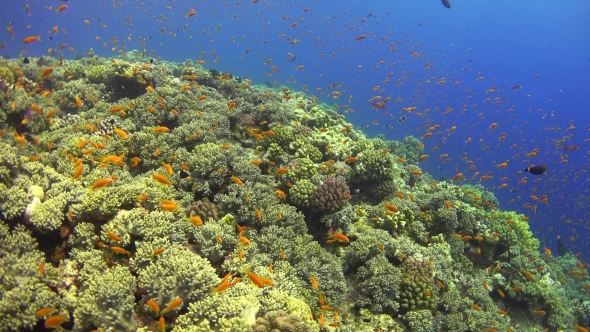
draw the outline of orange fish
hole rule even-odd
[[[169,185],[173,184],[172,183],[165,175],[158,173],[156,173],[151,176],[155,179],[155,180],[162,184]]]
[[[155,133],[166,133],[170,131],[171,130],[167,127],[163,126],[158,126],[160,127],[157,127],[151,130]]]
[[[30,36],[26,37],[23,39],[23,43],[28,44],[38,41],[41,41],[40,36],[40,35],[38,36]]]
[[[81,162],[77,167],[75,173],[74,171],[74,176],[73,174],[72,179],[76,179],[80,177],[82,173],[83,169],[83,165]]]
[[[341,242],[350,242],[349,238],[348,238],[343,234],[338,233],[334,233],[332,234],[328,234],[328,241],[330,241],[330,239],[333,243],[334,241]]]
[[[148,196],[147,197],[147,193],[146,193],[142,194],[143,195],[137,197],[138,202],[142,203],[142,202],[146,201]]]
[[[163,203],[160,207],[165,211],[169,211],[170,212],[175,210],[179,207],[178,206],[175,202],[168,200],[163,200],[162,199]]]
[[[116,246],[111,246],[110,249],[115,252],[121,254],[125,254],[129,256],[131,255],[131,252],[128,251],[123,248]]]
[[[232,176],[232,182],[233,180],[236,184],[240,185],[244,185],[243,184],[242,180],[238,177],[236,176]]]
[[[46,78],[48,76],[53,72],[53,67],[49,67],[45,69],[44,69],[41,74],[39,78],[42,80]]]
[[[202,226],[203,224],[203,222],[200,216],[196,215],[195,216],[191,216],[190,219],[191,223],[196,226]]]
[[[289,169],[284,167],[282,168],[280,168],[276,170],[275,174],[278,175],[282,175],[288,173]]]
[[[61,325],[66,319],[66,317],[62,315],[55,315],[46,319],[44,323],[45,328],[55,328]]]
[[[110,178],[104,178],[99,180],[98,180],[89,188],[92,190],[99,188],[105,187],[111,184],[114,181]]]
[[[161,311],[161,315],[163,315],[168,312],[174,309],[179,306],[183,301],[183,299],[179,297],[178,297],[169,304],[165,309]]]
[[[107,233],[108,237],[117,242],[119,242],[123,239],[117,235],[109,231],[107,231]]]
[[[165,251],[165,248],[158,248],[160,249],[156,249],[152,254],[151,257],[153,258],[159,255]]]
[[[45,307],[47,308],[42,308],[37,311],[36,311],[35,315],[38,316],[44,316],[58,309],[51,307]]]
[[[146,302],[146,304],[157,314],[155,315],[159,315],[160,310],[159,306],[156,301],[155,301],[151,299]]]
[[[215,293],[220,292],[230,287],[231,285],[231,283],[227,281],[223,281],[218,287],[212,289],[212,292]]]
[[[115,128],[114,130],[117,135],[122,139],[125,140],[129,139],[129,137],[127,133],[123,130],[119,128]]]
[[[384,204],[385,207],[390,211],[394,212],[398,212],[400,210],[394,205],[388,204]]]
[[[253,273],[248,269],[245,272],[253,283],[257,286],[260,287],[264,287],[265,285],[265,283],[263,279],[259,276]]]

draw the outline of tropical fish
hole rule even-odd
[[[530,173],[534,175],[541,175],[547,172],[547,166],[545,165],[539,165],[537,166],[532,166],[525,169],[523,170],[526,172]]]

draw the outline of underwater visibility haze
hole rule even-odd
[[[515,331],[587,331],[590,326],[590,213],[589,149],[590,3],[586,1],[468,1],[464,0],[326,1],[216,0],[186,1],[5,1],[2,5],[0,47],[0,331]]]

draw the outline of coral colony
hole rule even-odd
[[[123,58],[101,59],[95,56],[64,62],[48,57],[40,61],[4,60],[0,65],[1,138],[0,143],[0,248],[0,330],[24,330],[43,326],[78,331],[455,331],[555,331],[585,324],[589,309],[570,294],[584,293],[586,269],[569,252],[557,258],[547,249],[540,253],[540,243],[529,230],[528,217],[499,209],[493,193],[464,183],[462,175],[450,181],[436,181],[417,166],[424,149],[419,139],[409,136],[402,142],[367,137],[331,107],[306,94],[291,90],[252,84],[228,73],[206,70],[197,63],[146,62],[135,50]]]

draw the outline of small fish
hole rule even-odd
[[[165,175],[158,173],[156,173],[151,176],[156,180],[156,181],[162,184],[169,185],[173,184],[172,183]]]
[[[89,188],[92,190],[99,188],[105,187],[109,185],[113,182],[113,179],[109,178],[105,178],[98,180]]]
[[[45,328],[55,328],[60,326],[66,319],[66,317],[62,315],[55,315],[46,319],[44,323]]]
[[[167,127],[163,126],[158,126],[160,127],[157,127],[151,130],[155,133],[166,133],[170,131],[171,130]]]
[[[310,278],[312,285],[314,289],[319,290],[319,284],[317,280],[314,276],[310,276]]]
[[[159,255],[165,251],[165,248],[158,248],[160,249],[156,249],[151,255],[152,259],[153,258]]]
[[[41,41],[40,36],[40,35],[38,36],[30,36],[26,37],[23,39],[23,43],[28,44],[38,41]]]
[[[45,307],[47,308],[42,308],[37,311],[36,311],[35,315],[38,316],[44,316],[58,309],[51,307]]]
[[[232,176],[232,181],[239,185],[243,185],[243,184],[242,180],[238,177],[236,176]]]
[[[156,301],[150,299],[145,303],[157,314],[155,315],[159,315],[160,310],[159,306]]]
[[[114,241],[119,242],[123,239],[117,235],[109,231],[107,231],[107,233],[108,237],[112,239]]]
[[[451,7],[450,1],[448,0],[441,0],[442,3],[444,7],[450,9]]]
[[[264,287],[265,285],[263,278],[251,272],[249,271],[251,270],[246,270],[245,272],[253,283],[257,286],[260,287]]]
[[[225,290],[231,286],[231,283],[227,281],[223,281],[218,287],[212,289],[213,294],[214,293],[217,293],[222,291]]]
[[[196,215],[197,216],[191,216],[190,219],[191,223],[196,226],[202,226],[203,224],[203,222],[200,216]]]
[[[116,246],[111,246],[110,249],[115,252],[121,254],[125,254],[129,256],[131,255],[131,252],[128,251],[123,248]]]
[[[333,241],[342,242],[350,242],[349,238],[347,237],[343,234],[338,233],[334,233],[332,234],[328,234],[328,241],[330,241],[335,242]]]
[[[168,312],[174,309],[179,306],[180,306],[183,301],[183,299],[179,297],[178,297],[169,304],[165,309],[161,311],[161,315],[163,315]]]
[[[276,170],[275,174],[277,175],[281,175],[285,174],[289,172],[289,169],[284,167],[282,168],[280,168]]]

